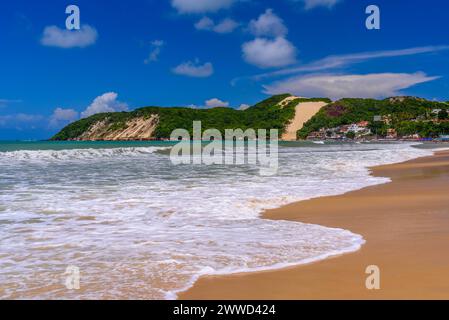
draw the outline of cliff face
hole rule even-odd
[[[230,108],[196,109],[186,108],[172,108],[150,107],[143,108],[130,112],[124,112],[97,114],[70,124],[53,137],[52,140],[67,140],[90,141],[96,140],[107,141],[118,141],[164,139],[169,139],[172,132],[176,129],[185,129],[192,134],[192,126],[194,121],[201,121],[203,131],[209,129],[216,129],[223,133],[228,129],[234,129],[238,128],[243,130],[252,129],[279,129],[281,137],[288,132],[288,137],[295,137],[297,131],[303,123],[315,114],[321,106],[331,102],[327,99],[306,99],[286,94],[271,97],[245,110],[237,110]],[[312,111],[307,108],[307,103],[318,104]]]
[[[82,134],[76,139],[86,141],[94,140],[115,141],[142,140],[149,140],[153,138],[153,134],[159,122],[159,115],[151,115],[150,118],[139,117],[128,120],[123,126],[114,128],[115,123],[107,119],[96,122],[90,126],[88,130]]]

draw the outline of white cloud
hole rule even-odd
[[[218,33],[230,33],[234,31],[239,25],[239,23],[230,18],[226,18],[216,25],[215,26],[213,30],[214,31]]]
[[[339,2],[341,1],[339,0],[300,0],[304,2],[306,11],[307,10],[312,9],[318,7],[325,7],[330,9],[331,8]]]
[[[5,128],[13,128],[23,130],[25,125],[27,128],[34,128],[42,123],[45,118],[41,115],[37,115],[29,114],[20,113],[16,114],[0,116],[0,127]]]
[[[73,109],[70,109],[56,108],[50,118],[49,123],[50,127],[59,127],[66,124],[74,121],[78,119],[79,117],[79,113]]]
[[[213,99],[206,100],[203,105],[191,104],[187,106],[188,108],[195,109],[208,109],[222,107],[228,107],[230,106],[229,102],[223,101],[217,98],[211,98]]]
[[[284,38],[280,37],[272,40],[269,39],[259,38],[243,44],[242,48],[244,60],[249,63],[262,68],[280,67],[292,64],[296,62],[296,58],[297,50],[294,45]]]
[[[194,25],[197,30],[211,30],[214,28],[215,24],[213,20],[208,17],[203,17]]]
[[[193,61],[188,61],[183,63],[172,69],[172,72],[178,75],[180,75],[192,77],[201,77],[203,78],[208,77],[212,75],[214,71],[212,63],[209,62],[202,64],[197,60]]]
[[[80,30],[71,30],[62,29],[56,26],[49,26],[44,29],[43,35],[41,39],[41,44],[45,46],[57,47],[62,48],[72,48],[76,47],[83,48],[92,45],[96,42],[98,35],[96,29],[88,25],[83,25]]]
[[[284,24],[283,20],[275,14],[274,14],[272,9],[267,9],[264,14],[260,15],[257,20],[252,20],[249,24],[249,31],[254,35],[258,37],[265,36],[280,37],[284,37],[288,33],[288,29]]]
[[[165,45],[165,42],[162,40],[155,40],[151,42],[152,51],[150,53],[147,59],[146,58],[143,63],[148,64],[152,62],[157,62],[163,46]]]
[[[278,76],[309,72],[314,72],[328,70],[345,67],[346,66],[371,60],[383,58],[408,56],[449,50],[449,46],[425,46],[423,47],[418,47],[396,50],[375,51],[350,54],[329,56],[319,60],[297,67],[289,68],[276,71],[255,76],[254,79],[262,79],[262,78]]]
[[[225,9],[230,7],[236,0],[172,0],[171,3],[174,8],[178,10],[179,13],[185,14],[194,13],[198,13],[215,12],[221,9]]]
[[[84,118],[100,113],[114,112],[127,111],[129,106],[125,103],[124,103],[117,100],[118,94],[114,92],[110,92],[102,95],[94,99],[91,105],[87,107],[85,111],[80,114]]]
[[[206,107],[209,108],[225,107],[229,107],[229,102],[226,102],[221,100],[217,98],[212,98],[214,99],[207,100],[205,103]]]
[[[246,104],[241,104],[239,108],[237,109],[242,111],[244,110],[248,110],[246,109],[250,108],[250,105]]]
[[[316,74],[296,77],[276,82],[270,85],[264,85],[265,93],[272,94],[289,93],[302,96],[317,97],[328,97],[332,99],[338,99],[346,97],[373,98],[384,98],[384,97],[401,95],[400,91],[421,83],[432,81],[439,77],[431,77],[421,72],[411,74],[403,73],[385,73],[361,75],[348,75]]]
[[[224,34],[233,32],[236,28],[238,28],[240,24],[232,19],[228,18],[224,19],[220,22],[217,24],[211,19],[207,17],[204,17],[198,21],[195,25],[195,28],[198,30],[212,31],[218,33]]]

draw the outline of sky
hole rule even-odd
[[[412,95],[434,100],[449,101],[449,2],[439,0],[224,0],[74,0],[70,1],[50,0],[3,0],[0,5],[0,140],[48,139],[68,123],[99,112],[125,111],[147,106],[188,106],[194,108],[226,107],[243,109],[274,94],[289,93],[306,97],[329,97],[335,100],[344,97],[383,98],[396,95]],[[80,13],[80,30],[66,30],[66,7],[76,4]],[[380,12],[380,29],[368,29],[365,22],[372,12],[366,13],[368,5],[376,5]]]

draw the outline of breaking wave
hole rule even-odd
[[[0,158],[23,161],[36,160],[57,160],[61,161],[68,160],[85,160],[101,158],[122,157],[129,157],[148,154],[152,154],[156,152],[171,149],[168,147],[128,147],[126,148],[94,149],[95,148],[83,149],[52,150],[25,150],[5,152],[0,152]]]

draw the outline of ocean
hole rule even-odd
[[[201,276],[268,270],[307,263],[358,250],[364,243],[363,237],[350,231],[288,221],[272,221],[259,218],[262,211],[293,202],[322,196],[335,195],[377,184],[387,183],[389,179],[370,176],[368,167],[404,161],[433,154],[430,148],[417,148],[409,143],[376,143],[356,144],[296,142],[279,144],[279,172],[273,176],[260,176],[257,166],[195,165],[173,165],[169,158],[170,142],[0,142],[0,299],[175,299],[177,293],[187,289]],[[71,266],[79,269],[80,290],[68,290],[66,269]]]

